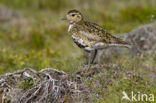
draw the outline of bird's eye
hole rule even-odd
[[[72,14],[73,18],[75,15],[76,14]]]

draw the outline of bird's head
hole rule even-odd
[[[71,23],[77,23],[83,20],[83,17],[81,13],[77,10],[71,10],[67,13],[66,17],[62,18],[62,20],[66,20],[70,22],[69,23],[73,24]]]

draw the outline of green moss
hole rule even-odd
[[[120,11],[121,15],[121,18],[120,19],[125,22],[133,22],[146,23],[150,21],[152,21],[156,19],[156,8],[148,7],[141,7],[129,8],[129,7]]]
[[[28,78],[24,80],[23,80],[20,86],[22,88],[20,89],[27,90],[33,87],[34,85],[33,79],[32,78]]]
[[[53,9],[51,10],[55,9],[55,11],[57,10],[61,10],[59,9],[64,8],[68,6],[71,6],[70,2],[69,2],[66,0],[58,0],[60,1],[55,0],[51,1],[47,0],[29,0],[25,1],[17,0],[13,1],[7,0],[1,0],[0,2],[5,4],[11,7],[15,8],[24,9],[28,8],[41,9]]]
[[[31,33],[31,37],[29,38],[31,38],[29,42],[28,42],[30,46],[34,47],[35,48],[40,49],[44,47],[45,45],[45,39],[42,33],[38,31],[32,31]]]

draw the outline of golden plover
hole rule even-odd
[[[62,18],[62,20],[66,20],[70,23],[69,24],[68,32],[72,34],[72,38],[75,43],[76,43],[78,47],[82,48],[86,51],[90,53],[88,64],[88,65],[90,69],[91,63],[92,65],[99,49],[103,49],[112,46],[118,46],[130,48],[131,46],[130,44],[126,42],[121,39],[114,36],[113,36],[107,32],[101,27],[98,24],[86,21],[83,19],[83,15],[77,10],[71,10],[67,13],[66,17]]]

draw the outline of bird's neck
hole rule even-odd
[[[76,27],[80,29],[81,28],[82,30],[85,26],[83,25],[85,25],[85,21],[82,21],[78,22],[70,23],[68,30],[69,33],[73,27]]]
[[[70,25],[83,25],[85,21],[82,20],[78,22],[71,22]]]

